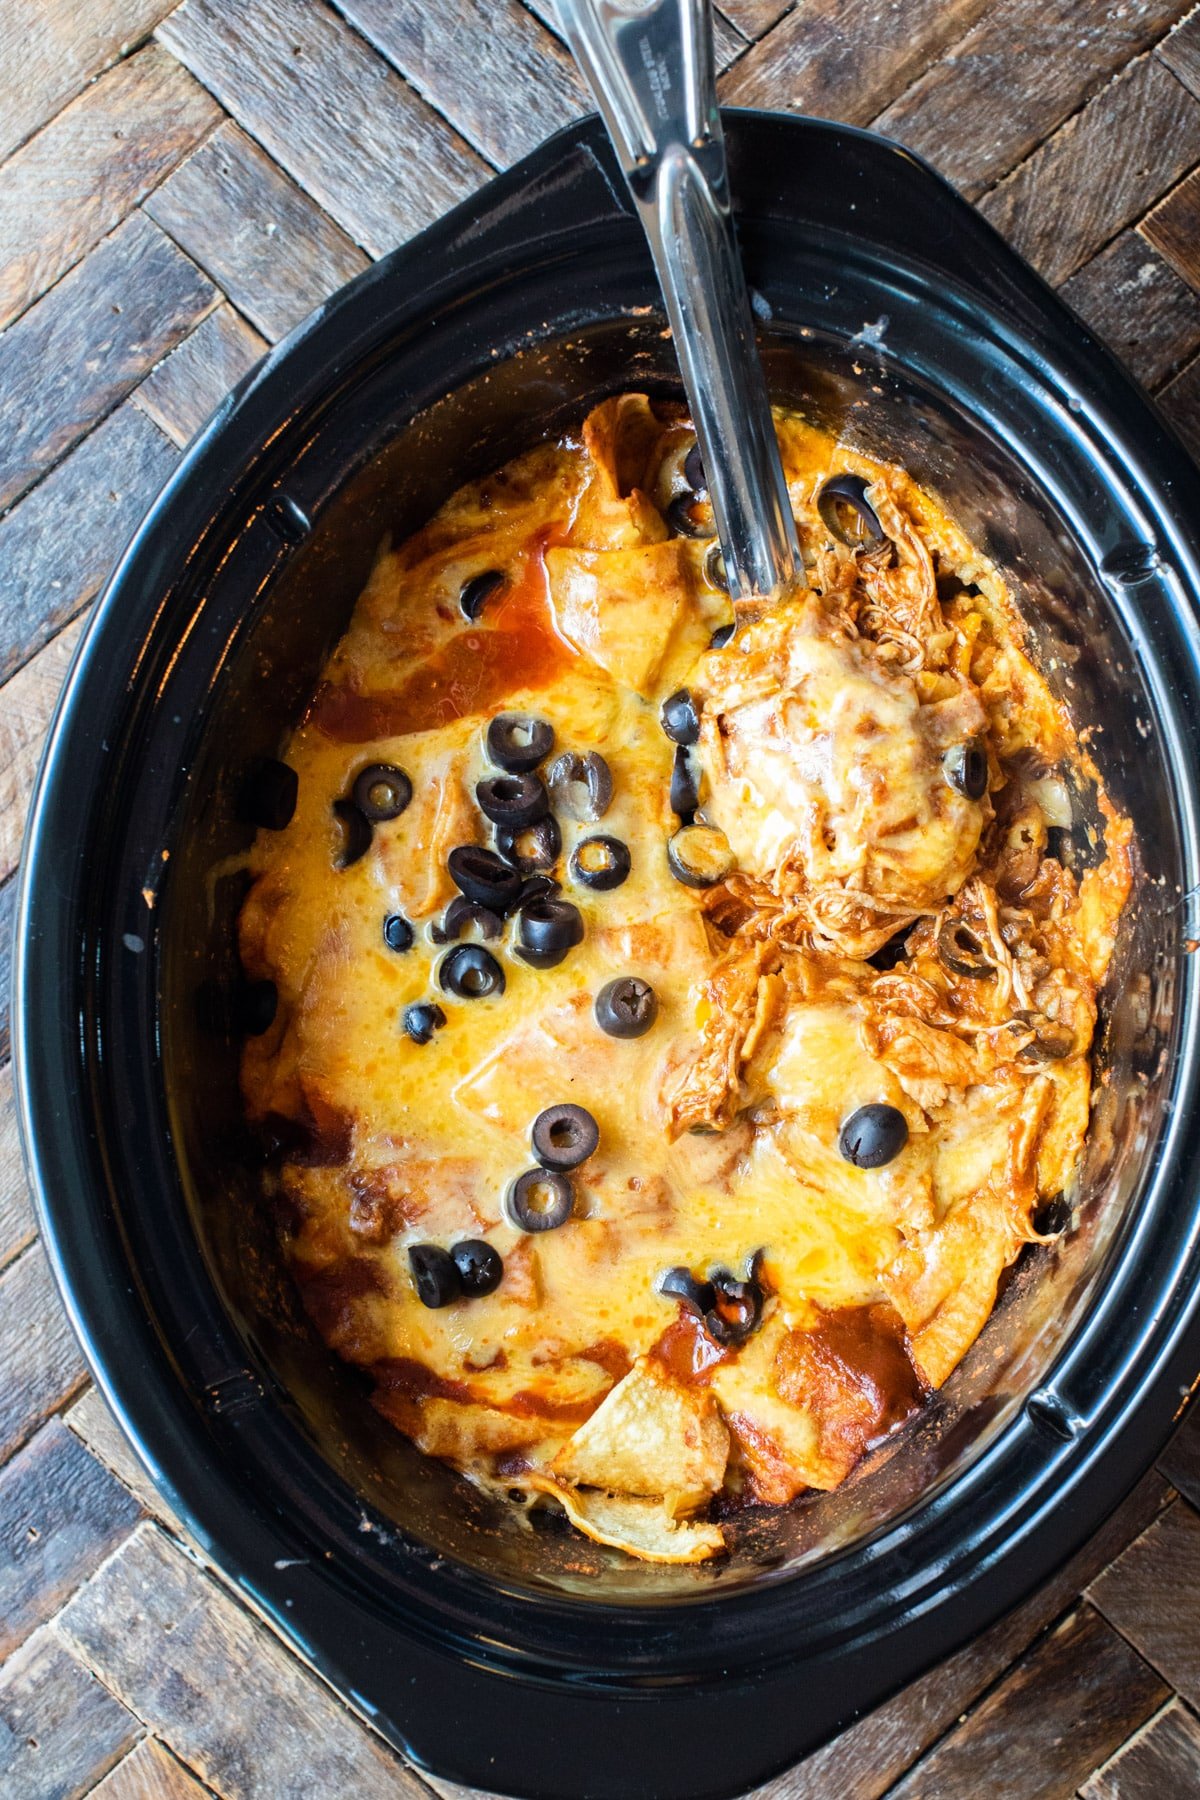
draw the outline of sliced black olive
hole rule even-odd
[[[943,759],[943,771],[950,786],[969,800],[977,801],[983,797],[988,788],[988,764],[986,752],[978,740],[970,740],[949,749]]]
[[[631,866],[631,857],[628,847],[621,841],[608,835],[597,835],[582,840],[572,853],[569,866],[572,876],[583,885],[599,891],[606,891],[620,886],[628,876]]]
[[[506,827],[497,827],[496,842],[500,855],[522,875],[546,871],[554,866],[562,847],[561,829],[553,815],[548,814],[532,823],[513,830]]]
[[[870,966],[881,972],[889,972],[905,959],[906,946],[917,921],[913,921],[891,936],[884,945],[866,959]]]
[[[683,688],[678,690],[663,703],[661,714],[662,729],[667,737],[677,745],[694,745],[699,739],[699,717],[692,695],[688,689]]]
[[[439,945],[459,940],[472,926],[477,926],[484,941],[493,941],[501,936],[503,931],[503,920],[500,915],[488,908],[468,900],[461,893],[451,901],[440,924],[432,927],[430,933],[433,942]]]
[[[709,825],[687,824],[675,833],[667,845],[668,864],[674,877],[685,885],[698,888],[712,886],[724,879],[733,869],[736,860],[725,834]]]
[[[675,750],[669,794],[671,808],[686,824],[690,824],[694,814],[700,803],[700,775],[686,746],[678,745]]]
[[[476,787],[476,799],[485,816],[492,822],[510,830],[519,830],[545,816],[549,808],[549,799],[544,785],[536,773],[529,772],[522,774],[503,774],[480,781]]]
[[[860,476],[846,472],[830,477],[816,495],[818,512],[828,531],[841,543],[853,549],[876,547],[885,541],[886,535],[877,515],[866,498],[867,480]],[[844,521],[844,513],[847,509],[854,516],[854,523],[848,530]]]
[[[544,1168],[552,1170],[568,1170],[578,1166],[595,1152],[599,1142],[599,1128],[593,1116],[581,1106],[570,1103],[561,1103],[544,1109],[536,1118],[531,1129],[531,1144],[536,1159]]]
[[[713,1341],[723,1345],[741,1343],[756,1330],[761,1321],[764,1297],[758,1280],[749,1276],[743,1280],[737,1278],[728,1269],[716,1268],[709,1273],[715,1293],[714,1304],[704,1314],[704,1328]]]
[[[525,1172],[514,1182],[506,1198],[506,1209],[513,1224],[523,1231],[530,1233],[543,1232],[561,1227],[570,1217],[574,1208],[574,1191],[569,1177],[564,1172],[536,1167]]]
[[[611,1037],[622,1039],[634,1039],[646,1034],[654,1024],[658,1008],[657,996],[649,983],[637,977],[627,976],[616,978],[605,985],[597,995],[594,1004],[594,1016],[601,1030]]]
[[[460,1272],[452,1255],[440,1246],[429,1244],[411,1246],[408,1251],[408,1258],[418,1298],[428,1308],[437,1309],[454,1301],[462,1295],[462,1282]]]
[[[276,984],[268,979],[240,981],[233,989],[231,997],[231,1020],[234,1030],[249,1036],[258,1036],[267,1031],[274,1021],[277,1012],[278,998]]]
[[[712,634],[709,645],[710,649],[718,650],[727,646],[734,636],[736,628],[736,622],[731,622],[717,628]]]
[[[486,736],[487,755],[494,764],[510,773],[523,774],[535,769],[551,751],[554,741],[554,729],[545,721],[529,716],[517,714],[501,714],[490,722]]]
[[[295,770],[276,758],[261,757],[252,762],[246,772],[238,797],[238,815],[244,820],[262,828],[277,831],[285,829],[294,815],[298,794],[298,776]]]
[[[703,569],[706,580],[714,587],[727,594],[729,593],[728,578],[719,542],[715,542],[711,546],[704,556]]]
[[[872,1103],[859,1108],[846,1119],[839,1134],[838,1147],[843,1158],[858,1168],[875,1169],[884,1166],[902,1151],[908,1139],[908,1126],[904,1115],[895,1107],[885,1103]]]
[[[407,774],[395,765],[376,763],[365,767],[354,780],[352,791],[352,799],[364,817],[373,822],[385,822],[400,816],[412,799],[412,784]]]
[[[1018,1052],[1018,1060],[1024,1062],[1042,1062],[1062,1060],[1072,1054],[1075,1047],[1075,1034],[1070,1028],[1050,1020],[1039,1018],[1033,1026],[1035,1033],[1034,1039]]]
[[[539,969],[547,969],[555,967],[562,963],[568,954],[568,950],[564,948],[552,950],[537,951],[518,944],[515,948],[515,955],[530,966]]]
[[[582,941],[584,934],[583,916],[573,904],[555,897],[547,897],[529,902],[518,915],[518,931],[521,944],[525,949],[537,953],[565,952]]]
[[[493,570],[482,571],[466,581],[460,591],[459,602],[462,612],[469,621],[474,622],[478,620],[488,600],[507,581],[503,571]]]
[[[360,860],[371,845],[373,834],[372,825],[353,801],[338,798],[333,804],[333,811],[342,829],[342,846],[337,861],[338,868],[344,870]]]
[[[445,1025],[446,1017],[441,1007],[434,1002],[415,1002],[406,1008],[403,1017],[403,1028],[413,1042],[422,1045],[429,1042],[437,1029]]]
[[[502,1258],[495,1248],[484,1240],[465,1239],[455,1244],[450,1253],[459,1276],[463,1294],[469,1298],[483,1297],[492,1292],[500,1285],[504,1271]]]
[[[715,535],[715,525],[710,517],[704,521],[696,521],[692,512],[702,497],[690,491],[679,494],[668,504],[664,516],[666,524],[673,535],[697,539],[712,539]]]
[[[688,452],[683,465],[683,476],[689,487],[699,493],[707,493],[707,481],[699,445],[697,442]]]
[[[521,888],[521,873],[494,851],[480,846],[468,845],[454,848],[447,859],[448,870],[456,885],[468,900],[498,912],[504,912],[516,898]]]
[[[556,808],[574,821],[588,823],[598,821],[608,809],[613,796],[613,780],[607,761],[596,751],[584,755],[574,752],[565,752],[555,759],[547,772],[546,781]]]
[[[984,943],[965,921],[956,917],[946,917],[939,926],[936,942],[937,953],[944,966],[957,976],[973,979],[987,979],[996,974],[995,964],[987,953]]]
[[[413,925],[401,914],[390,914],[384,919],[383,932],[384,940],[388,948],[396,952],[404,952],[411,948],[415,937]]]
[[[712,1281],[698,1281],[685,1266],[674,1266],[664,1271],[658,1278],[655,1285],[659,1293],[679,1300],[685,1308],[700,1319],[716,1305],[716,1291]]]
[[[469,999],[481,998],[504,993],[505,977],[501,965],[491,953],[478,944],[468,943],[459,945],[442,958],[437,971],[439,985],[446,991],[460,998]]]
[[[560,891],[561,885],[559,881],[546,874],[533,874],[525,878],[515,899],[508,909],[509,914],[516,912],[531,901],[556,894]]]

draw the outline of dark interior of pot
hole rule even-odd
[[[249,610],[241,641],[215,690],[174,858],[164,930],[164,1071],[178,1153],[197,1229],[218,1289],[254,1364],[334,1471],[410,1538],[518,1587],[548,1588],[596,1601],[668,1600],[785,1573],[873,1531],[913,1506],[975,1458],[1033,1392],[1084,1312],[1152,1157],[1171,1054],[1178,913],[1154,896],[1174,893],[1181,859],[1169,777],[1153,709],[1111,593],[1015,455],[948,398],[862,360],[862,349],[780,332],[765,347],[772,394],[863,449],[901,464],[936,496],[1010,581],[1029,624],[1036,657],[1082,726],[1096,727],[1093,749],[1116,805],[1136,820],[1140,866],[1105,998],[1090,1153],[1060,1241],[1024,1251],[979,1342],[921,1418],[878,1448],[838,1493],[812,1496],[783,1512],[750,1512],[729,1531],[734,1553],[715,1569],[647,1567],[583,1542],[548,1516],[540,1526],[489,1501],[444,1467],[423,1458],[374,1412],[360,1378],[326,1351],[305,1319],[281,1266],[240,1121],[236,1042],[216,1031],[197,995],[236,976],[233,925],[245,878],[220,870],[248,841],[234,801],[248,759],[279,750],[311,692],[321,663],[347,621],[383,533],[409,534],[457,487],[582,416],[603,394],[627,387],[677,393],[677,379],[659,321],[615,319],[495,365],[401,428],[388,442],[343,453],[330,426],[329,501],[271,589]],[[1102,825],[1092,792],[1078,791],[1070,852],[1080,870],[1099,857]]]

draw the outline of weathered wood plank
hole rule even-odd
[[[11,1065],[0,1068],[0,1268],[5,1266],[34,1238],[36,1227],[19,1142]]]
[[[1157,1463],[1158,1469],[1200,1511],[1200,1408],[1193,1397],[1186,1414]]]
[[[363,251],[232,122],[228,122],[148,200],[146,211],[210,274],[238,308],[270,341],[282,337],[324,298],[370,263]]]
[[[713,7],[715,65],[718,71],[724,70],[745,48],[746,40],[726,16],[730,9]],[[555,0],[525,0],[528,10],[537,16],[557,36],[561,37],[561,26]]]
[[[237,119],[363,247],[376,254],[393,248],[482,183],[487,165],[346,25],[317,0],[186,0],[160,28],[160,37]]]
[[[1115,1627],[1158,1669],[1186,1701],[1200,1704],[1200,1516],[1181,1497],[1090,1586],[1088,1595]]]
[[[0,11],[0,157],[6,155],[54,114],[100,72],[148,34],[171,7],[175,0],[9,0]]]
[[[1160,202],[1141,223],[1138,229],[1147,241],[1156,248],[1193,288],[1200,287],[1200,171],[1193,171]]]
[[[55,637],[0,688],[0,879],[6,879],[17,867],[28,809],[42,749],[55,706],[84,622],[78,619]]]
[[[87,1791],[126,1751],[141,1733],[137,1719],[93,1678],[68,1649],[48,1629],[35,1635],[0,1671],[0,1790],[18,1800],[68,1800]]]
[[[1156,54],[1163,62],[1196,96],[1200,98],[1200,13],[1194,9],[1159,45]]]
[[[0,328],[10,322],[115,227],[146,194],[213,128],[222,115],[211,98],[164,49],[152,44],[119,65],[80,96],[0,168]]]
[[[1080,1789],[1081,1800],[1173,1800],[1174,1796],[1200,1795],[1200,1722],[1177,1700],[1172,1701],[1114,1754]]]
[[[1061,283],[1092,254],[1162,195],[1200,158],[1200,105],[1153,55],[1133,63],[980,203],[982,212],[1050,282]]]
[[[1200,347],[1200,297],[1158,254],[1136,228],[1129,229],[1073,275],[1061,289],[1062,296],[1147,387],[1155,387],[1179,367]]]
[[[177,454],[165,437],[131,402],[125,402],[68,455],[0,521],[0,681],[6,680],[92,601],[150,503],[175,466]]]
[[[0,1275],[0,1368],[6,1373],[0,1385],[0,1462],[4,1461],[42,1422],[81,1386],[86,1376],[83,1361],[59,1301],[42,1247],[35,1242]]]
[[[201,271],[139,210],[0,336],[0,507],[9,505],[111,409],[216,304],[217,293]]]
[[[733,24],[751,41],[761,38],[788,10],[791,0],[724,0],[724,11]]]
[[[101,1462],[109,1471],[135,1498],[142,1508],[164,1523],[175,1536],[191,1544],[191,1540],[181,1521],[157,1492],[128,1442],[104,1398],[95,1386],[89,1386],[64,1413],[64,1422],[76,1435],[92,1457]]]
[[[11,1002],[11,969],[13,922],[15,914],[16,884],[15,879],[0,885],[0,1062],[7,1062],[11,1051],[10,1016]]]
[[[395,6],[392,0],[339,0],[340,9],[414,86],[484,156],[501,169],[536,147],[545,137],[591,108],[571,59],[556,39],[518,0],[444,0],[437,6]]]
[[[156,1738],[144,1738],[90,1793],[90,1800],[206,1800],[212,1794]]]
[[[58,1628],[88,1665],[207,1781],[231,1800],[270,1795],[272,1799],[343,1800],[345,1796],[401,1796],[414,1800],[424,1791],[408,1771],[242,1608],[152,1524],[141,1526],[59,1615]]]
[[[185,446],[208,419],[232,386],[258,361],[269,345],[229,304],[223,304],[206,318],[196,330],[147,377],[133,395],[133,403],[150,418],[180,447]]]
[[[1014,167],[1133,57],[1148,49],[1190,5],[1192,0],[1108,0],[1081,7],[1078,0],[1031,0],[1027,3],[991,7],[967,35],[919,77],[876,121],[876,127],[929,159],[967,195],[974,197]]]
[[[895,1800],[987,1794],[990,1800],[1068,1800],[1085,1778],[1169,1697],[1166,1684],[1092,1608],[1084,1604],[1071,1612],[1009,1673],[1001,1684],[893,1790]]]
[[[125,1488],[85,1451],[77,1438],[55,1417],[0,1472],[0,1659],[6,1657],[57,1610],[132,1529],[141,1510]]]
[[[723,103],[809,112],[856,124],[866,124],[889,104],[933,57],[949,45],[985,11],[989,0],[909,0],[902,7],[891,0],[799,0],[799,4],[742,57],[719,87]]]
[[[1194,457],[1200,461],[1200,356],[1188,363],[1157,395],[1160,407]]]
[[[1090,1542],[1030,1599],[956,1653],[779,1778],[755,1791],[752,1800],[877,1800],[888,1789],[1075,1598],[1088,1581],[1158,1515],[1170,1492],[1165,1481],[1153,1471],[1140,1483]]]

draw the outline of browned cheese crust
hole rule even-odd
[[[700,537],[672,534],[692,433],[680,413],[630,394],[597,407],[578,436],[542,447],[456,495],[406,544],[385,547],[304,720],[282,754],[300,779],[297,811],[285,830],[258,832],[239,932],[245,971],[278,985],[276,1022],[243,1050],[246,1111],[283,1145],[265,1185],[291,1269],[317,1329],[337,1353],[371,1372],[380,1411],[420,1446],[478,1481],[558,1505],[589,1536],[650,1560],[699,1561],[724,1547],[713,1500],[785,1504],[806,1488],[830,1489],[950,1375],[989,1318],[1002,1273],[1031,1238],[1039,1200],[1071,1186],[1088,1128],[1096,1000],[1129,884],[1129,826],[1107,806],[1106,861],[1079,882],[1053,851],[1072,813],[1066,773],[1096,783],[1066,714],[1026,655],[1014,606],[995,571],[903,471],[866,460],[789,413],[776,421],[810,586],[774,608],[749,610],[723,649],[708,642],[733,615]],[[555,968],[533,968],[518,956],[515,921],[488,947],[505,973],[504,993],[461,999],[438,985],[452,848],[494,841],[474,790],[490,774],[484,733],[498,712],[525,712],[552,725],[556,751],[600,752],[611,770],[614,797],[599,825],[559,815],[563,845],[553,873],[582,915],[584,937]],[[574,1211],[560,1228],[529,1234],[515,1225],[505,1195],[530,1162],[531,1121],[560,1101],[584,1105],[599,1124],[599,1149],[573,1173]],[[699,710],[700,821],[725,834],[733,871],[708,889],[677,881],[666,856],[674,748],[659,723],[663,699],[687,685]],[[408,1250],[483,1238],[504,1260],[495,1292],[430,1308],[417,1298]],[[373,762],[404,769],[413,799],[348,867],[335,806]],[[748,1277],[762,1313],[731,1335],[657,1287],[664,1269]],[[832,472],[862,475],[885,541],[852,547],[823,525],[815,495]],[[838,1149],[847,1116],[881,1102],[904,1116],[908,1141],[884,1167],[856,1168]],[[600,987],[627,974],[655,988],[658,1017],[643,1037],[606,1036],[592,1010]],[[629,878],[605,891],[571,880],[571,850],[599,830],[629,846]],[[969,742],[986,751],[987,791],[972,799],[947,778],[947,757]],[[446,1021],[420,1044],[402,1029],[406,1007],[436,1001]],[[459,608],[464,582],[491,570],[501,576],[474,623]],[[411,948],[389,948],[382,924],[397,913],[414,927]],[[687,521],[712,533],[703,498]]]

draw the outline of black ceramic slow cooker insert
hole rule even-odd
[[[926,1412],[835,1493],[752,1519],[726,1562],[682,1569],[639,1564],[495,1505],[384,1425],[355,1374],[318,1343],[281,1272],[239,1118],[236,1045],[210,1001],[237,979],[231,926],[242,890],[222,866],[250,837],[236,800],[249,761],[280,749],[351,610],[383,533],[408,534],[450,493],[621,390],[679,391],[649,260],[600,127],[592,120],[565,133],[331,300],[242,383],[180,465],[99,602],[60,707],[31,821],[18,921],[17,1050],[23,1122],[46,1242],[91,1367],[156,1482],[213,1558],[346,1697],[411,1758],[459,1781],[526,1796],[732,1796],[793,1760],[1013,1605],[1084,1540],[1159,1450],[1199,1363],[1196,1067],[1196,773],[1200,715],[1200,477],[1141,392],[1068,311],[932,171],[882,139],[813,121],[736,112],[727,117],[733,188],[772,396],[912,471],[1011,580],[1040,662],[1085,727],[1115,803],[1136,821],[1139,869],[1106,994],[1091,1149],[1065,1237],[1024,1253],[982,1338]],[[1075,793],[1077,866],[1098,856],[1095,794]]]

